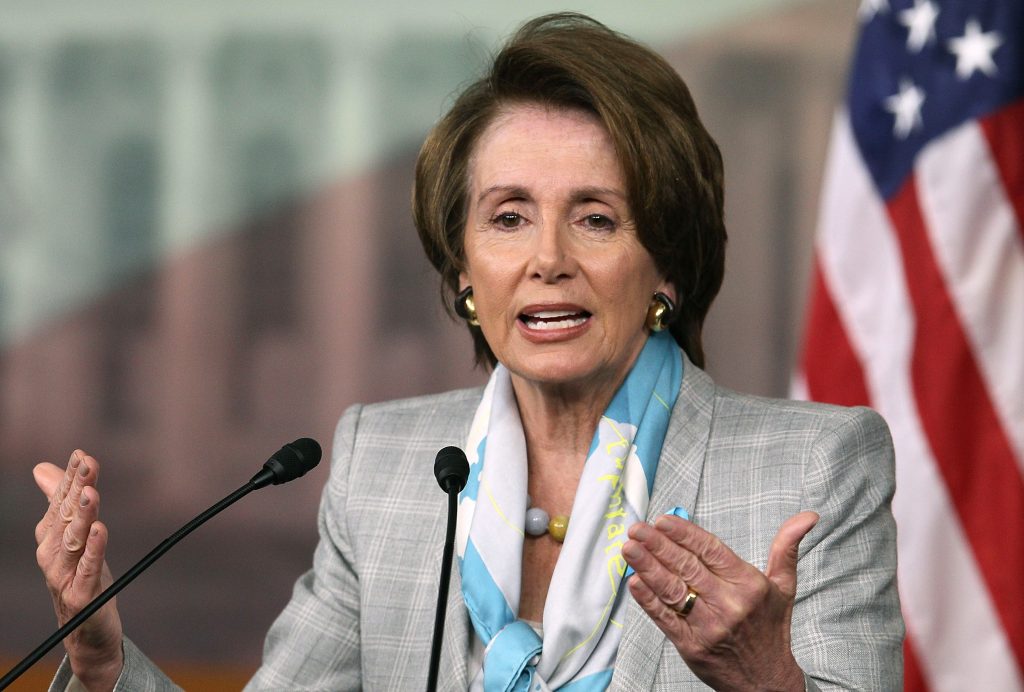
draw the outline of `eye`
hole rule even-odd
[[[602,214],[594,213],[592,214],[588,214],[584,219],[584,225],[591,229],[598,230],[614,230],[616,226],[615,222],[610,218]]]
[[[492,219],[492,223],[500,228],[513,229],[521,225],[523,221],[522,217],[517,211],[505,211],[499,213]]]

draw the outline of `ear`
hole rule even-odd
[[[471,281],[468,270],[464,270],[459,273],[458,278],[458,290],[460,292],[466,288],[471,285]]]
[[[673,283],[664,278],[654,291],[666,294],[671,299],[673,303],[678,304],[678,296],[677,291]]]

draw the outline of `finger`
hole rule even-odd
[[[62,535],[61,549],[59,553],[61,567],[67,574],[72,574],[76,571],[90,535],[91,528],[98,517],[99,505],[99,496],[95,488],[86,487],[81,494],[80,506],[73,519],[65,528]]]
[[[60,485],[57,491],[50,500],[59,506],[66,496],[72,485],[75,476],[84,456],[81,450],[75,450],[71,455]]]
[[[630,592],[634,599],[643,609],[657,626],[666,634],[677,648],[682,649],[686,641],[692,639],[692,634],[689,623],[675,610],[666,605],[642,578],[638,574],[630,577],[627,583]]]
[[[33,477],[38,487],[48,500],[52,498],[65,474],[65,470],[49,462],[43,462],[36,465],[33,469]]]
[[[88,599],[92,599],[102,591],[103,587],[102,581],[105,552],[108,540],[108,530],[102,522],[96,521],[92,523],[81,559],[78,564],[73,583],[74,592],[85,594]]]
[[[85,486],[94,483],[93,464],[89,464],[92,458],[80,453],[76,471],[73,475],[73,479],[61,503],[58,515],[63,522],[70,523],[79,511],[82,490]]]
[[[747,573],[749,565],[737,555],[716,536],[693,523],[673,515],[664,515],[655,520],[654,527],[673,542],[696,556],[702,566],[716,575],[730,581]]]
[[[804,511],[786,520],[777,533],[770,548],[765,575],[776,584],[782,593],[791,598],[796,595],[796,574],[799,545],[804,536],[814,527],[820,518],[818,514],[812,511]]]
[[[640,578],[665,606],[677,612],[682,609],[690,588],[705,595],[717,591],[714,577],[702,566],[695,556],[671,541],[667,537],[648,525],[638,523],[630,531],[631,539],[622,546],[622,555]]]
[[[41,522],[37,525],[36,532],[37,543],[41,544],[52,527],[60,521],[59,515],[60,509],[81,462],[82,454],[80,450],[75,450],[70,457],[67,467],[63,470],[49,463],[37,465],[34,470],[34,475],[37,485],[46,493],[49,500],[49,506]],[[55,488],[52,481],[56,479],[53,469],[55,469],[59,479]]]
[[[37,544],[41,543],[55,515],[57,505],[53,501],[66,471],[51,463],[45,462],[34,467],[33,476],[37,485],[47,498],[49,502],[47,510],[35,527],[35,536]]]
[[[667,571],[657,580],[652,582],[650,578],[644,578],[658,591],[660,586],[668,590],[665,595],[669,598],[670,605],[681,605],[686,596],[688,585],[704,595],[717,591],[721,581],[719,575],[715,574],[692,547],[696,542],[691,540],[689,546],[681,543],[664,528],[662,517],[658,519],[654,526],[642,523],[635,524],[630,530],[629,537],[643,544]],[[721,545],[717,538],[701,529],[700,532],[708,536],[716,543]],[[673,517],[668,518],[692,526],[689,522]],[[732,552],[722,546],[730,555]],[[668,527],[675,526],[669,522]],[[721,558],[716,558],[720,563]]]

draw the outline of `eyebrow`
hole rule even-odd
[[[520,186],[512,185],[495,185],[482,190],[477,199],[477,203],[481,201],[495,193],[500,192],[517,197],[530,197],[526,189]]]
[[[615,188],[592,186],[588,186],[573,191],[571,199],[574,203],[577,203],[604,196],[612,196],[624,201],[628,201],[627,195],[622,191]],[[478,203],[493,194],[499,192],[517,197],[530,198],[530,194],[526,188],[516,185],[494,185],[483,190],[477,198]]]

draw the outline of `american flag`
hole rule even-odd
[[[905,652],[905,690],[1024,690],[1024,89],[1024,2],[1020,0],[862,0],[859,13],[861,26],[845,107],[836,116],[824,186],[811,299],[798,388],[811,399],[851,405],[866,403],[888,419],[896,446],[897,490],[894,507],[899,533],[899,582],[908,634]]]

